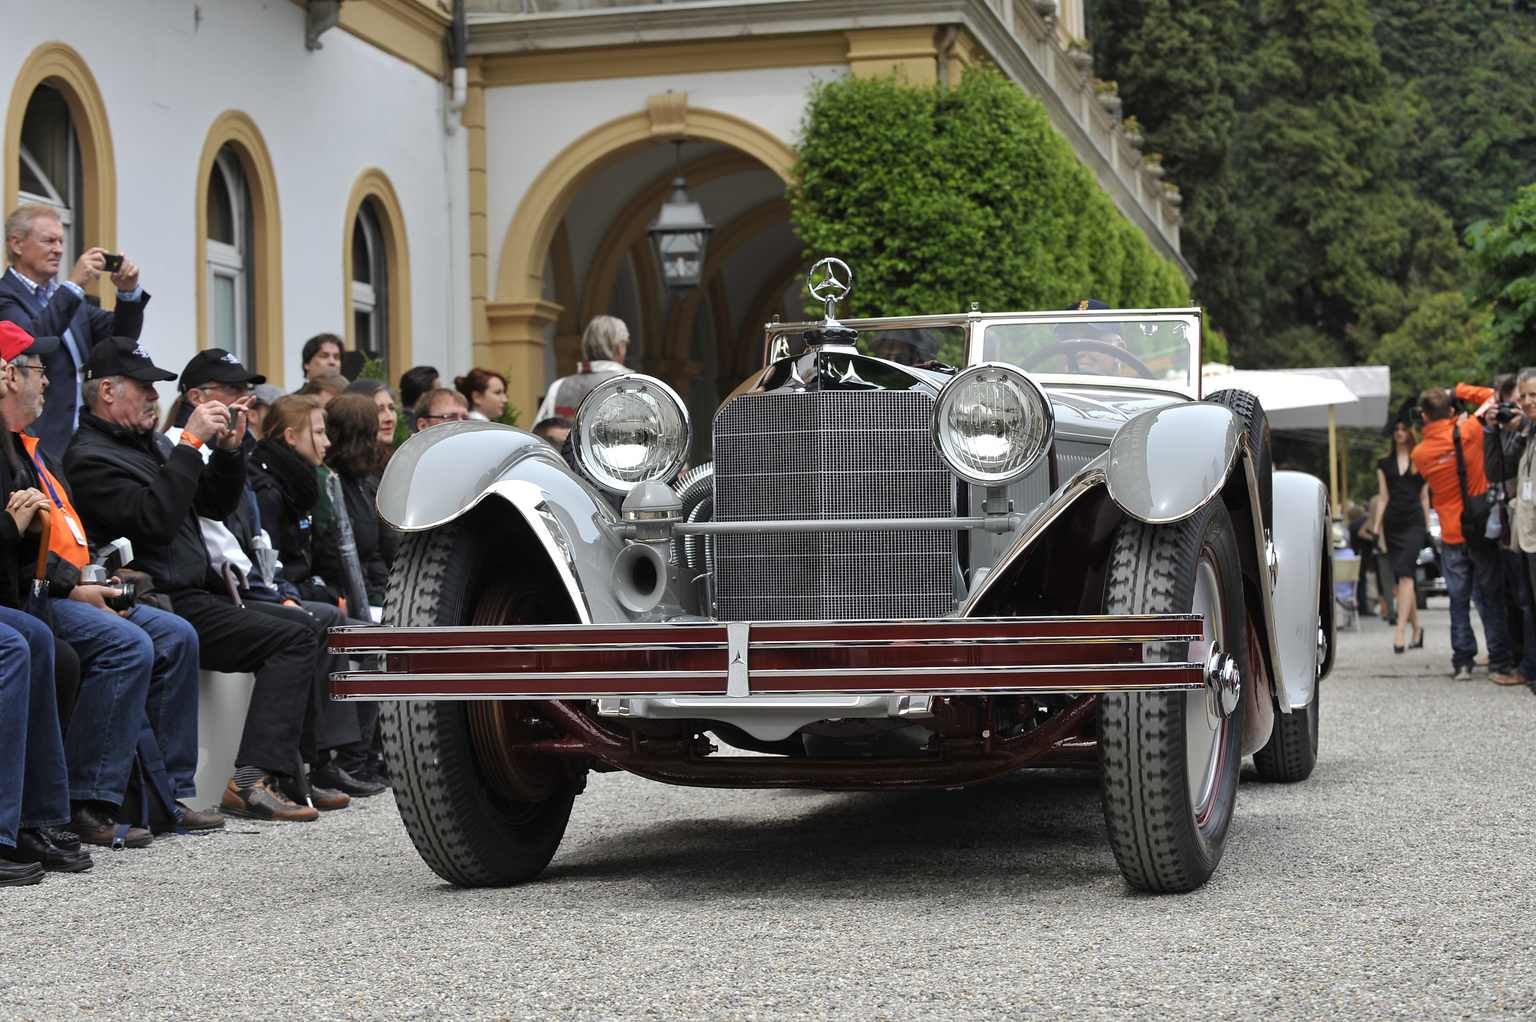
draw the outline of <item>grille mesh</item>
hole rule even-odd
[[[932,398],[917,391],[812,391],[737,396],[715,420],[715,520],[744,521],[948,516],[953,514],[953,480],[931,440]],[[948,531],[769,534],[715,537],[718,616],[725,620],[779,620],[929,618],[950,614],[954,605],[955,532]]]

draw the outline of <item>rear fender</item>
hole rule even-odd
[[[1321,604],[1332,599],[1322,595],[1325,569],[1322,553],[1327,547],[1328,514],[1325,487],[1319,479],[1303,473],[1277,470],[1273,475],[1274,499],[1273,543],[1276,549],[1278,571],[1273,593],[1275,628],[1277,638],[1276,675],[1282,708],[1302,709],[1311,702],[1317,680],[1317,634]],[[1326,670],[1332,663],[1320,665]]]
[[[568,468],[550,444],[526,432],[498,424],[473,421],[436,426],[411,438],[393,456],[379,486],[378,511],[385,521],[403,532],[426,531],[459,519],[491,498],[521,519],[539,548],[518,553],[522,556],[541,557],[564,588],[582,623],[647,620],[657,613],[676,613],[675,580],[668,579],[668,592],[652,614],[636,615],[616,602],[612,578],[618,558],[626,544],[617,531],[617,517],[606,501]],[[496,511],[487,506],[483,523],[510,542],[526,541],[521,530],[496,528]]]

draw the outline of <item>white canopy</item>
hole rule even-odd
[[[1230,388],[1247,390],[1259,397],[1273,429],[1326,429],[1329,425],[1329,406],[1335,408],[1335,425],[1362,428],[1379,428],[1390,415],[1390,367],[1384,366],[1312,368],[1276,370],[1237,370],[1225,365],[1208,363],[1202,369],[1203,394]]]
[[[1330,488],[1336,518],[1339,514],[1337,427],[1377,428],[1384,424],[1390,414],[1390,368],[1386,366],[1308,368],[1264,371],[1239,369],[1210,362],[1202,368],[1202,394],[1208,394],[1224,389],[1243,389],[1258,396],[1273,430],[1326,429],[1328,434]]]

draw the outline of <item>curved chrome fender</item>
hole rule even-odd
[[[1150,524],[1163,524],[1185,519],[1218,495],[1232,470],[1243,441],[1245,426],[1241,418],[1225,406],[1200,401],[1166,406],[1137,415],[1120,428],[1110,443],[1104,476],[1110,497],[1128,516]]]
[[[1328,522],[1326,488],[1317,478],[1300,472],[1280,471],[1273,472],[1273,537],[1278,571],[1273,589],[1273,607],[1276,642],[1275,665],[1279,680],[1277,696],[1292,709],[1302,709],[1311,701],[1316,681],[1316,653],[1322,561]]]
[[[608,579],[624,542],[616,531],[617,517],[604,499],[573,474],[549,443],[524,431],[494,423],[470,421],[437,426],[411,438],[393,456],[380,483],[377,505],[381,518],[403,532],[422,531],[454,521],[492,495],[505,500],[527,523],[565,586],[582,623],[636,620],[615,601]]]

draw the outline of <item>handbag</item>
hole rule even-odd
[[[1462,507],[1460,522],[1463,541],[1471,537],[1486,537],[1494,505],[1486,490],[1474,496],[1468,494],[1468,477],[1458,422],[1454,427],[1452,435]]]

